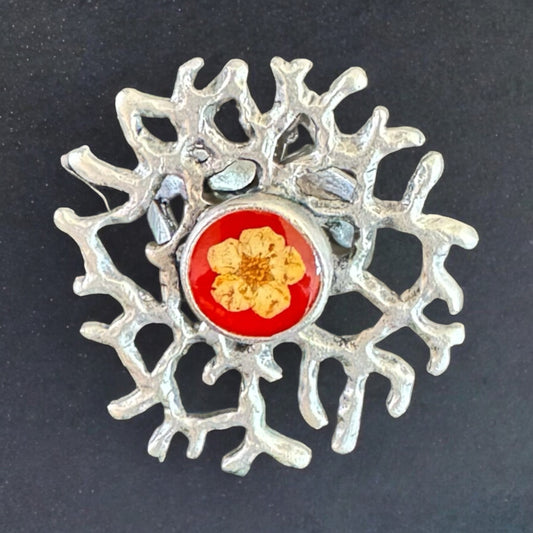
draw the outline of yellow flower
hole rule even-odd
[[[305,266],[299,253],[293,246],[286,246],[284,237],[275,233],[269,226],[259,228],[247,229],[241,232],[239,239],[229,238],[209,248],[207,258],[211,269],[219,275],[215,278],[212,288],[212,294],[216,302],[228,310],[235,312],[251,309],[262,318],[272,318],[289,307],[291,298],[288,286],[300,281],[305,273]]]

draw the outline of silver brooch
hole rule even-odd
[[[86,273],[74,281],[76,295],[108,294],[119,302],[124,312],[111,323],[86,322],[80,332],[87,338],[113,347],[136,384],[133,392],[110,403],[109,414],[118,419],[130,418],[161,402],[165,418],[149,440],[148,452],[163,461],[175,433],[182,432],[189,441],[187,457],[199,457],[208,432],[238,426],[246,429],[242,444],[222,458],[222,470],[244,476],[259,453],[266,453],[287,466],[303,468],[311,461],[311,449],[268,426],[259,380],[277,381],[283,375],[272,354],[275,346],[285,341],[299,344],[302,354],[298,398],[301,415],[312,428],[320,428],[328,423],[316,386],[321,362],[332,357],[341,363],[348,381],[341,396],[332,447],[336,453],[349,453],[356,447],[366,380],[374,371],[391,381],[386,409],[396,418],[409,406],[415,371],[400,357],[376,345],[400,328],[409,327],[430,347],[428,372],[439,376],[449,365],[451,347],[464,341],[464,327],[461,323],[439,324],[428,319],[423,309],[435,299],[445,300],[452,315],[461,311],[463,291],[443,266],[452,244],[471,250],[479,240],[474,228],[445,216],[423,213],[424,200],[443,172],[442,155],[431,151],[421,159],[400,201],[383,201],[372,194],[380,160],[392,152],[424,144],[424,134],[411,127],[387,127],[388,111],[379,106],[357,134],[342,134],[335,124],[334,109],[345,97],[366,87],[367,78],[362,68],[348,68],[321,96],[308,88],[303,80],[313,64],[304,58],[288,62],[275,57],[270,64],[277,85],[274,107],[262,114],[247,88],[247,64],[232,59],[205,89],[197,89],[193,82],[204,61],[196,57],[180,67],[171,98],[156,97],[130,88],[120,91],[115,104],[124,135],[139,160],[134,170],[115,167],[96,158],[87,146],[75,149],[61,158],[64,168],[93,187],[106,186],[129,194],[124,204],[94,216],[82,217],[67,208],[57,209],[54,223],[76,241],[84,258]],[[203,381],[211,385],[224,373],[235,368],[242,376],[237,408],[209,413],[186,412],[174,374],[179,361],[194,343],[208,343],[216,354],[203,371]],[[155,240],[146,246],[146,259],[159,269],[161,301],[118,270],[97,232],[107,226],[132,222],[145,216]],[[423,244],[421,276],[400,295],[368,271],[378,229],[389,228],[413,235]],[[338,336],[315,325],[330,295],[357,291],[383,313],[373,326],[354,335]],[[173,331],[173,341],[150,372],[134,342],[139,330],[152,323],[168,325]],[[221,105],[234,101],[247,141],[231,141],[217,128],[216,115]],[[174,142],[163,142],[143,125],[143,117],[168,118],[178,134]],[[169,203],[178,196],[185,202],[182,216],[173,213]],[[303,127],[309,134],[309,143],[297,142]],[[193,320],[183,310],[185,301],[194,314]]]

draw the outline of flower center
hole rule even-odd
[[[270,263],[270,259],[268,258],[257,256],[250,256],[242,253],[238,274],[245,282],[250,287],[255,290],[257,286],[270,281],[274,279],[271,273]]]

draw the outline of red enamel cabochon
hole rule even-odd
[[[244,209],[239,211],[223,215],[205,228],[198,238],[192,250],[187,274],[191,293],[197,306],[207,319],[220,328],[233,335],[249,337],[268,337],[289,329],[300,321],[310,310],[318,295],[321,283],[320,272],[313,248],[308,239],[281,215],[269,211]],[[210,248],[230,238],[238,240],[243,231],[256,228],[269,228],[276,234],[284,238],[285,246],[292,247],[297,251],[306,270],[300,280],[289,285],[290,299],[287,307],[276,315],[268,318],[261,316],[251,308],[240,311],[229,310],[215,299],[213,286],[218,275],[212,268],[208,260],[208,255]]]

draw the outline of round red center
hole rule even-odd
[[[248,209],[224,215],[210,224],[199,236],[192,250],[187,274],[191,293],[197,307],[209,321],[231,334],[248,337],[268,337],[288,329],[301,321],[311,308],[319,292],[321,279],[312,245],[294,226],[281,216],[272,212]],[[294,248],[298,253],[305,268],[305,272],[299,281],[287,285],[291,297],[287,302],[288,307],[271,317],[263,317],[251,308],[240,311],[233,311],[217,301],[214,296],[214,283],[219,274],[213,270],[208,260],[208,253],[211,248],[230,238],[239,240],[243,231],[256,228],[269,228],[285,240],[285,246]],[[254,260],[260,268],[265,268],[260,257],[256,259],[242,256],[243,265]],[[249,279],[244,276],[245,280],[249,283]]]

